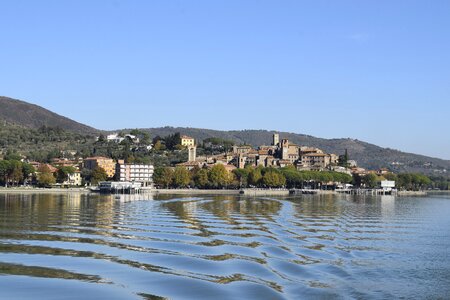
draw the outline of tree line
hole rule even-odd
[[[329,171],[299,171],[292,167],[281,168],[261,167],[256,168],[248,166],[243,169],[235,169],[229,173],[223,165],[217,164],[210,168],[200,168],[196,167],[189,171],[183,167],[169,168],[171,167],[162,167],[156,168],[153,177],[155,185],[162,188],[178,188],[193,187],[205,189],[218,188],[245,188],[249,187],[268,188],[278,188],[282,187],[291,188],[301,188],[314,183],[316,187],[323,183],[335,182],[346,183],[352,182],[352,177],[346,174]]]
[[[162,188],[185,188],[187,187],[205,189],[222,188],[229,188],[233,189],[254,187],[259,188],[313,188],[318,189],[326,187],[331,188],[335,188],[336,184],[352,184],[356,187],[365,188],[376,188],[384,180],[392,180],[396,182],[396,188],[408,190],[421,190],[432,188],[449,189],[450,181],[439,176],[439,181],[434,181],[425,175],[416,173],[408,173],[396,174],[390,173],[379,176],[373,173],[362,175],[354,174],[353,176],[345,173],[330,171],[302,171],[298,170],[293,167],[275,168],[253,167],[248,166],[243,169],[235,169],[229,173],[223,165],[217,164],[210,168],[195,168],[189,171],[181,166],[175,168],[167,167],[162,167],[156,168],[153,178],[156,186]]]

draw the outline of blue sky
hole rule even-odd
[[[266,129],[295,132],[328,138],[349,137],[396,149],[450,159],[450,17],[450,1],[161,1],[58,1],[11,1],[0,1],[0,94],[37,104],[86,124],[102,129],[168,126],[183,126],[218,129]]]

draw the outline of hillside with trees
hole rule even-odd
[[[254,146],[270,144],[274,131],[258,130],[224,131],[194,128],[180,128],[168,127],[141,129],[133,129],[148,134],[141,137],[151,140],[157,152],[151,157],[138,151],[134,153],[124,153],[126,147],[118,148],[101,140],[97,144],[95,137],[106,133],[54,113],[39,106],[15,99],[0,96],[0,149],[4,152],[9,148],[30,154],[33,159],[42,160],[46,157],[51,157],[64,150],[75,150],[83,156],[108,154],[112,157],[123,157],[145,162],[153,161],[160,165],[166,165],[183,161],[186,155],[181,148],[175,149],[180,134],[189,135],[196,139],[197,145],[201,145],[205,154],[221,151],[229,151],[232,144],[248,144]],[[283,132],[278,132],[281,138],[287,138],[293,143],[304,146],[318,147],[326,152],[341,155],[347,150],[349,159],[357,161],[360,166],[369,169],[387,168],[396,173],[422,173],[437,177],[449,177],[450,161],[381,147],[354,139],[347,138],[337,139],[324,139],[302,134]],[[123,129],[118,132],[131,132],[132,130]]]
[[[57,114],[37,105],[6,97],[0,96],[0,122],[6,122],[28,128],[39,128],[45,126],[59,128],[76,133],[94,135],[99,133],[99,130]]]
[[[200,145],[204,140],[213,138],[231,141],[237,144],[246,144],[254,146],[265,145],[270,144],[274,133],[279,133],[281,138],[287,138],[293,143],[304,146],[318,147],[328,153],[334,153],[340,155],[348,151],[349,159],[357,161],[360,166],[369,169],[387,168],[396,173],[413,172],[437,176],[447,176],[450,172],[450,161],[416,154],[408,153],[388,148],[384,148],[365,142],[354,139],[347,138],[337,139],[324,139],[302,134],[261,130],[222,131],[216,130],[194,128],[172,127],[163,127],[159,128],[140,129],[146,131],[152,136],[164,136],[174,134],[178,132],[194,137]]]

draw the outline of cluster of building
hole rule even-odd
[[[80,186],[82,185],[81,169],[86,169],[92,171],[98,167],[103,169],[109,179],[114,179],[120,182],[137,182],[144,186],[151,186],[153,181],[152,181],[154,169],[153,165],[145,164],[128,164],[121,160],[116,161],[110,158],[99,156],[94,157],[89,157],[85,159],[78,159],[74,160],[66,159],[53,159],[51,164],[47,164],[36,162],[28,162],[38,171],[44,164],[51,173],[57,173],[59,168],[66,167],[73,167],[76,171],[67,175],[66,180],[60,185]]]
[[[84,160],[83,164],[84,168],[89,170],[93,170],[98,167],[102,168],[105,172],[109,178],[113,178],[118,181],[123,182],[138,182],[142,184],[142,186],[150,186],[152,183],[154,169],[153,165],[147,164],[135,164],[125,163],[124,160],[118,160],[116,163],[113,159],[105,157],[98,156],[96,157],[89,157]]]
[[[339,155],[326,153],[321,149],[313,147],[300,146],[290,142],[288,139],[280,139],[279,134],[274,133],[271,145],[263,145],[256,148],[246,145],[234,146],[232,152],[216,155],[197,157],[194,139],[184,136],[182,137],[191,142],[185,145],[188,149],[188,161],[177,165],[191,169],[195,167],[207,167],[219,163],[224,165],[227,169],[231,170],[235,168],[243,168],[247,166],[259,167],[257,166],[280,168],[278,167],[294,166],[299,170],[315,170],[319,171],[328,169],[337,168]],[[350,162],[356,166],[356,162]]]

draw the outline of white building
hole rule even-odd
[[[126,164],[122,162],[124,161],[119,161],[116,166],[116,176],[118,181],[125,182],[141,182],[145,186],[149,186],[152,184],[152,180],[154,169],[153,165],[141,164]]]
[[[81,174],[80,171],[76,171],[73,173],[68,175],[67,179],[61,184],[65,185],[76,186],[81,186],[82,182]]]
[[[384,180],[380,182],[380,186],[383,191],[386,192],[390,192],[395,189],[396,183],[395,181]]]
[[[111,141],[116,143],[120,143],[126,139],[124,138],[128,138],[135,143],[139,143],[139,138],[134,135],[128,134],[124,135],[124,137],[120,137],[118,133],[114,133],[114,134],[107,135],[106,139],[108,140],[106,141]]]
[[[108,140],[106,141],[111,141],[117,143],[119,143],[123,141],[125,139],[122,137],[118,137],[120,136],[116,133],[108,135],[107,135],[106,139]]]

